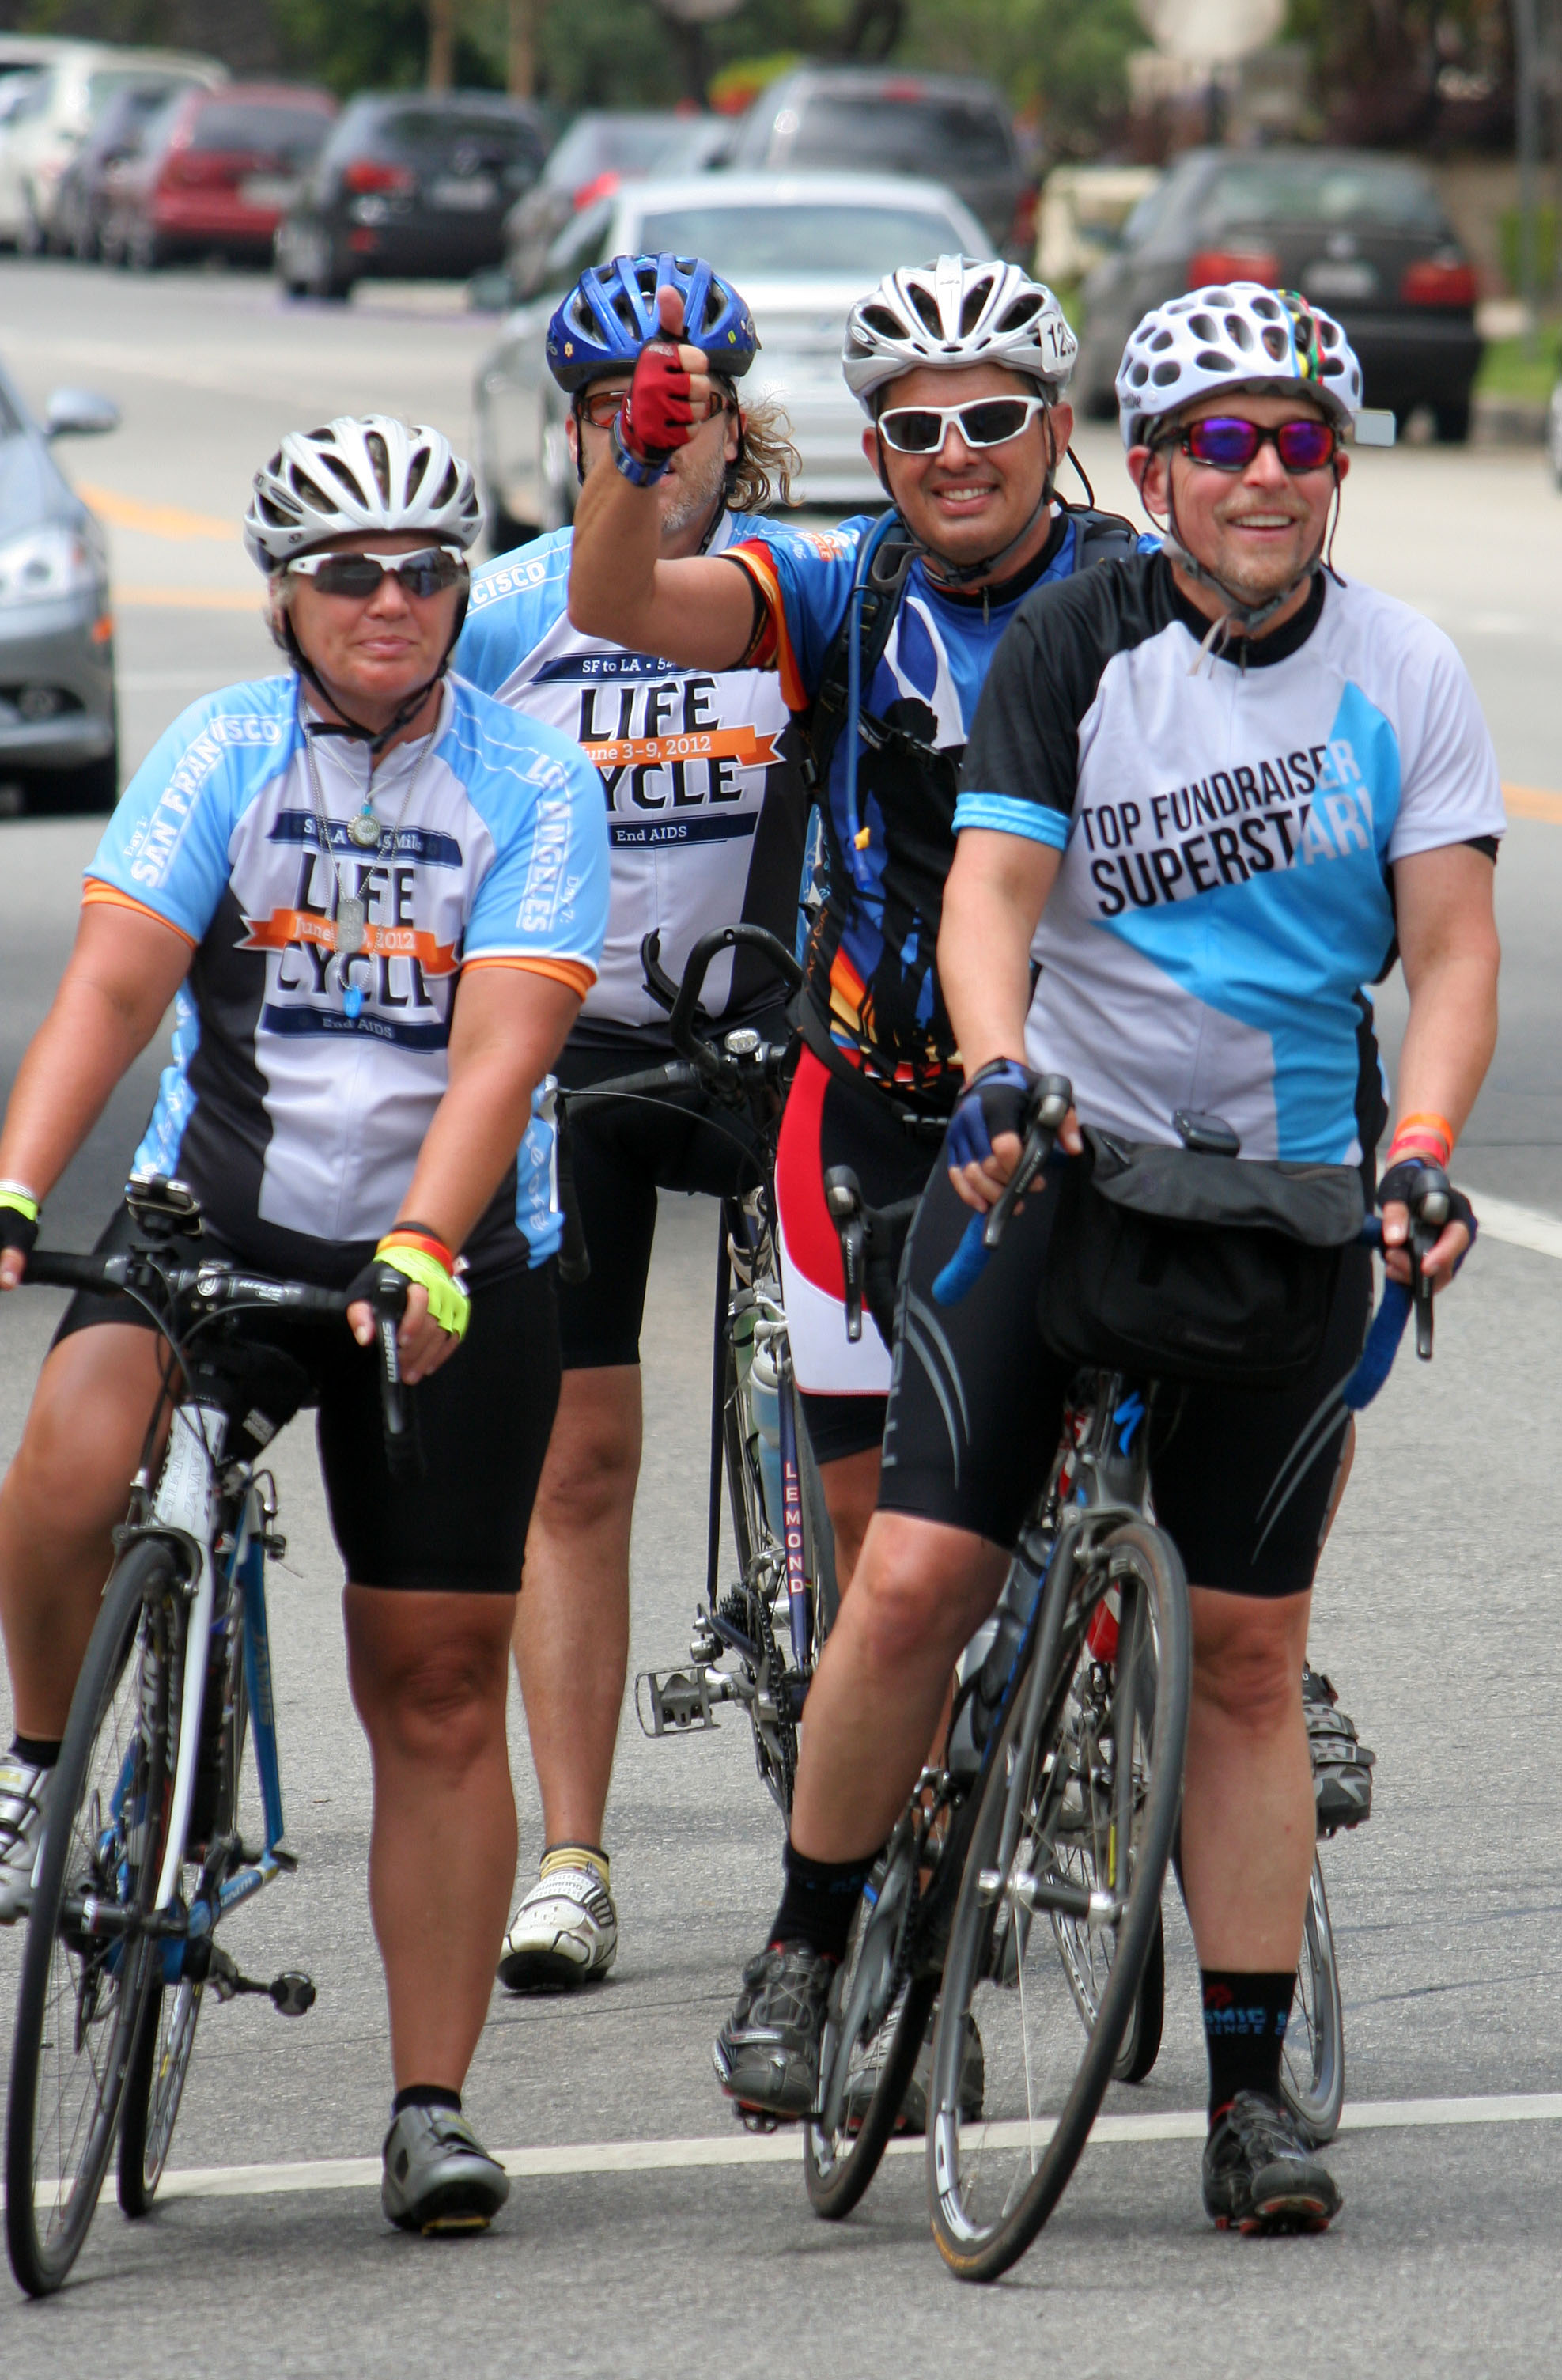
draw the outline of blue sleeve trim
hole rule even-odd
[[[1059,851],[1066,849],[1072,821],[1052,809],[1024,799],[996,794],[964,792],[958,795],[953,820],[954,832],[972,827],[1005,832],[1045,844]]]

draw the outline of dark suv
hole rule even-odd
[[[501,262],[505,211],[538,179],[551,140],[541,111],[491,93],[461,91],[447,95],[407,92],[357,97],[345,109],[276,235],[276,271],[289,295],[344,299],[361,277],[466,277]]]
[[[1470,434],[1471,387],[1483,349],[1474,321],[1475,278],[1427,175],[1414,164],[1365,152],[1274,149],[1255,152],[1198,151],[1182,156],[1128,218],[1118,246],[1084,284],[1085,323],[1072,383],[1075,405],[1096,419],[1115,413],[1113,381],[1128,335],[1148,308],[1188,289],[1239,278],[1300,290],[1341,322],[1362,362],[1368,407],[1392,408],[1401,421],[1420,405],[1430,407],[1439,440],[1458,443]]]
[[[736,169],[786,172],[805,168],[914,176],[938,181],[953,190],[981,220],[995,246],[1028,247],[1034,228],[1034,191],[1028,189],[1018,156],[1010,109],[992,86],[981,79],[878,68],[805,67],[788,73],[766,88],[738,126],[729,162]]]

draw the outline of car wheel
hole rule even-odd
[[[117,803],[119,788],[119,762],[116,749],[100,759],[71,770],[30,771],[24,780],[25,808],[29,816],[63,816],[110,813]]]
[[[1471,424],[1471,401],[1467,398],[1435,405],[1432,407],[1436,442],[1440,443],[1463,444],[1469,443]]]

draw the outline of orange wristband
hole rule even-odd
[[[430,1232],[414,1225],[395,1228],[382,1236],[377,1245],[376,1255],[392,1246],[404,1246],[417,1249],[430,1256],[454,1276],[455,1260],[448,1247]]]
[[[1399,1118],[1390,1146],[1388,1162],[1393,1163],[1401,1146],[1436,1147],[1440,1153],[1440,1162],[1446,1166],[1451,1159],[1455,1141],[1453,1128],[1447,1119],[1434,1112],[1419,1111]]]

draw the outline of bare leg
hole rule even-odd
[[[963,1645],[998,1600],[1009,1560],[1002,1549],[970,1533],[898,1513],[878,1512],[869,1525],[853,1583],[810,1692],[793,1807],[792,1842],[807,1858],[836,1863],[872,1853],[885,1841],[921,1769],[944,1710],[951,1673]]]
[[[160,1343],[152,1332],[130,1326],[106,1325],[76,1332],[49,1354],[41,1372],[20,1446],[0,1490],[0,1615],[13,1689],[16,1728],[22,1735],[54,1740],[63,1734],[76,1682],[113,1558],[111,1529],[124,1518],[145,1431],[157,1397]]]
[[[1182,1884],[1200,1960],[1205,1968],[1280,1973],[1293,1966],[1299,1954],[1315,1837],[1314,1786],[1300,1687],[1311,1599],[1308,1593],[1269,1601],[1194,1587],[1192,1591],[1194,1661],[1181,1829]]]
[[[641,1451],[641,1378],[637,1365],[566,1370],[527,1538],[524,1587],[516,1609],[514,1642],[534,1763],[542,1797],[545,1841],[600,1845],[627,1670],[629,1636],[629,1553],[632,1519]]]
[[[856,1570],[867,1527],[877,1505],[880,1470],[880,1452],[878,1446],[819,1466],[819,1477],[833,1533],[838,1596],[843,1597]]]
[[[516,1866],[516,1826],[505,1738],[508,1652],[515,1610],[514,1597],[478,1594],[388,1591],[349,1584],[344,1597],[351,1689],[373,1755],[374,1803],[369,1861],[369,1901],[386,1977],[395,2088],[419,2082],[460,2090],[486,2018]]]

